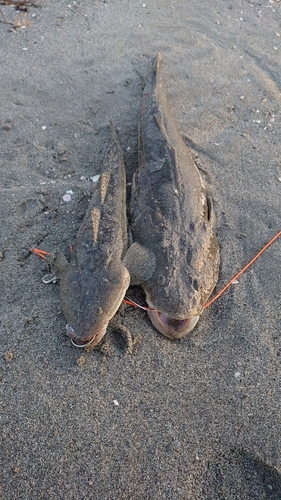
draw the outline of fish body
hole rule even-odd
[[[174,339],[183,337],[194,328],[206,302],[217,282],[219,266],[219,247],[214,229],[215,221],[211,199],[207,195],[201,176],[177,128],[171,113],[160,71],[160,53],[155,60],[151,75],[143,91],[140,110],[139,139],[138,149],[139,163],[133,179],[131,203],[132,230],[133,240],[153,254],[155,258],[154,273],[143,282],[140,276],[136,282],[140,283],[145,292],[148,305],[156,311],[147,312],[155,327],[166,336]]]
[[[113,125],[111,125],[111,140],[104,159],[103,170],[96,185],[83,222],[78,232],[71,256],[71,260],[69,264],[58,249],[52,256],[52,267],[60,270],[60,292],[62,308],[67,321],[66,332],[72,339],[75,345],[91,348],[95,346],[105,334],[108,323],[120,306],[130,282],[130,275],[122,260],[127,248],[126,199],[126,182],[124,162],[122,152]]]

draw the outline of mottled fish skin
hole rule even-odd
[[[139,165],[133,179],[131,205],[132,227],[133,240],[153,252],[156,258],[156,266],[152,276],[141,284],[146,294],[146,299],[149,306],[155,308],[158,312],[149,312],[150,319],[156,328],[167,337],[175,339],[183,337],[192,330],[197,322],[205,304],[217,282],[219,266],[219,247],[214,230],[214,217],[211,200],[207,198],[206,192],[202,179],[176,126],[171,114],[160,72],[160,53],[155,60],[151,75],[143,91],[140,112],[139,139]]]
[[[94,347],[101,339],[106,331],[107,325],[118,309],[123,299],[130,282],[129,272],[122,263],[122,259],[125,253],[127,245],[126,204],[126,183],[124,162],[122,152],[113,125],[111,125],[111,141],[104,160],[103,171],[96,185],[83,222],[80,228],[76,239],[70,261],[61,276],[60,289],[62,308],[67,321],[66,332],[77,345],[89,344],[88,348]]]

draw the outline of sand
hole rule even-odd
[[[19,14],[13,6],[1,5],[0,19],[23,27],[0,23],[1,102],[0,106],[1,238],[1,359],[3,406],[3,500],[113,499],[273,500],[281,499],[281,365],[281,241],[280,237],[228,291],[203,313],[194,331],[182,341],[170,342],[153,328],[145,312],[125,306],[119,316],[134,337],[142,336],[132,355],[126,354],[126,340],[117,328],[109,327],[104,348],[86,353],[72,346],[65,334],[65,323],[59,300],[59,285],[44,285],[40,279],[48,270],[44,263],[29,251],[35,245],[50,251],[58,246],[67,254],[84,216],[93,184],[89,178],[101,172],[104,150],[108,140],[107,124],[111,118],[117,127],[125,158],[129,197],[131,178],[137,166],[137,134],[140,99],[152,56],[162,52],[163,74],[173,114],[198,166],[206,170],[211,178],[221,259],[217,291],[281,229],[281,124],[280,120],[281,52],[281,3],[277,1],[119,0],[97,1],[45,0]],[[131,298],[144,302],[143,292],[137,287],[128,290]],[[65,203],[63,196],[69,191],[71,201]]]

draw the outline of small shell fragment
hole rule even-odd
[[[96,176],[91,176],[90,179],[95,183],[99,180],[100,176],[101,175],[94,175]]]

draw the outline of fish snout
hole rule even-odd
[[[71,325],[67,324],[66,325],[66,334],[70,337],[72,344],[76,347],[82,348],[82,347],[86,348],[91,349],[98,344],[105,334],[106,333],[107,325],[97,332],[88,336],[87,338],[79,338],[79,337]]]
[[[185,337],[188,333],[192,331],[198,322],[200,315],[184,319],[179,319],[173,318],[159,311],[155,310],[149,310],[148,315],[152,323],[157,330],[165,336],[169,338],[174,340],[179,339]]]

